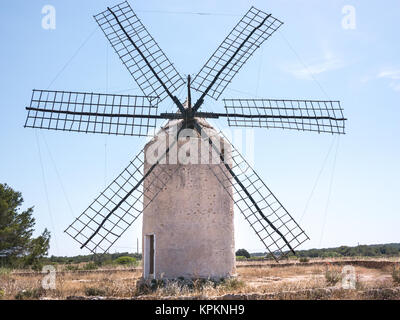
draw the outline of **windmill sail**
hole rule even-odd
[[[158,98],[138,96],[75,92],[40,90],[34,90],[32,96],[30,107],[27,107],[28,113],[24,127],[66,131],[138,136],[146,136],[154,133],[156,126],[156,121],[160,118],[157,114],[158,108]]]
[[[272,128],[277,128],[316,132],[320,133],[345,134],[345,118],[339,101],[303,100],[285,100],[263,99],[224,99],[225,108],[229,126],[236,127],[249,127]]]
[[[250,225],[271,255],[278,260],[290,253],[294,253],[294,249],[309,239],[307,235],[292,217],[266,185],[238,151],[220,131],[219,135],[229,144],[230,152],[224,152],[217,146],[213,142],[209,137],[205,136],[203,131],[203,136],[216,151],[221,161],[219,165],[209,165],[210,169],[218,180],[226,190],[234,202],[237,209],[241,212],[245,219]]]
[[[125,1],[96,15],[95,19],[121,60],[146,96],[155,96],[159,97],[161,101],[185,84],[183,79],[136,15],[133,11],[128,2]]]
[[[204,66],[192,81],[192,88],[205,94],[217,100],[234,77],[253,54],[283,23],[277,19],[253,7],[252,7],[234,28],[221,44]]]
[[[102,253],[106,252],[136,220],[147,206],[154,200],[162,189],[166,187],[167,183],[179,168],[179,164],[173,169],[157,162],[146,169],[144,148],[126,168],[94,201],[65,231],[69,235],[81,245],[81,248],[86,248],[95,253]],[[164,157],[167,152],[159,158]]]

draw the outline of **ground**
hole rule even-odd
[[[222,282],[202,281],[187,282],[182,280],[178,282],[171,281],[161,285],[155,282],[136,288],[142,272],[140,267],[105,267],[89,271],[66,271],[66,265],[57,265],[55,288],[46,290],[41,287],[44,274],[17,270],[11,271],[0,268],[0,299],[395,299],[400,300],[400,284],[399,279],[393,276],[393,269],[400,261],[396,259],[345,259],[311,260],[307,262],[300,262],[296,260],[285,261],[278,264],[268,261],[241,261],[237,263],[237,277],[233,279],[226,279]],[[351,290],[342,289],[342,282],[339,278],[345,265],[354,265],[356,275],[355,280],[355,289]]]

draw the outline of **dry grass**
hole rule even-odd
[[[143,295],[150,299],[163,298],[176,298],[184,296],[209,298],[227,295],[257,295],[261,298],[282,299],[361,299],[366,298],[363,292],[367,290],[378,289],[386,293],[381,296],[379,292],[374,294],[374,298],[400,298],[393,295],[392,288],[399,286],[392,278],[393,269],[386,266],[379,268],[370,268],[355,266],[357,277],[357,290],[340,290],[341,280],[335,284],[327,282],[327,270],[340,272],[341,267],[324,264],[313,264],[310,260],[310,263],[287,264],[279,267],[272,267],[270,262],[239,262],[237,270],[237,277],[217,284],[211,281],[195,281],[188,284],[180,282],[168,281],[161,286],[156,286],[145,292],[136,289],[137,282],[141,276],[141,270],[128,270],[123,268],[112,270],[100,270],[104,272],[61,272],[57,273],[55,290],[45,290],[41,289],[42,274],[34,273],[29,275],[6,272],[0,272],[0,299],[14,299],[18,298],[33,299],[65,299],[69,297],[84,297],[100,295],[109,298],[144,298]],[[57,269],[64,270],[64,265]],[[337,288],[333,291],[329,291],[333,287]]]
[[[131,272],[118,271],[110,273],[99,273],[95,272],[79,273],[70,272],[58,275],[56,278],[56,290],[46,290],[43,295],[49,298],[60,299],[65,299],[71,296],[86,296],[87,288],[100,289],[103,291],[105,296],[126,298],[134,296],[136,286],[136,282],[141,275],[141,271]],[[20,293],[24,291],[31,292],[36,291],[42,287],[41,283],[43,278],[42,274],[23,275],[13,274],[0,277],[0,288],[4,293],[2,299],[14,299]]]

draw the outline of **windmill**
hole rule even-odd
[[[102,12],[94,17],[109,42],[144,94],[140,96],[41,90],[34,90],[28,112],[25,127],[79,132],[137,136],[148,136],[150,131],[156,128],[157,119],[178,124],[179,130],[172,142],[158,158],[150,164],[145,161],[145,148],[133,159],[127,167],[65,231],[84,248],[94,253],[106,252],[136,220],[141,214],[150,208],[181,169],[181,165],[167,166],[161,162],[179,142],[179,133],[185,129],[193,129],[217,156],[220,164],[208,165],[208,170],[226,193],[223,197],[227,196],[249,223],[272,257],[278,260],[288,254],[309,238],[238,151],[223,134],[209,127],[206,119],[226,118],[230,127],[276,128],[336,134],[344,134],[345,119],[339,101],[304,100],[244,99],[223,99],[226,113],[200,111],[207,97],[218,100],[235,76],[254,53],[283,23],[271,15],[252,7],[233,29],[195,77],[184,79],[177,71],[133,11],[128,2],[123,2]],[[158,105],[168,97],[177,108],[177,112],[158,112]],[[182,103],[176,96],[178,90],[183,89],[186,84],[188,94],[186,102]],[[155,243],[150,234],[149,243],[150,258],[145,258],[145,264],[154,258]],[[229,144],[225,151],[215,140],[215,136]],[[201,95],[193,104],[191,89],[196,90]],[[147,270],[151,275],[155,270]],[[165,131],[168,125],[160,129]]]

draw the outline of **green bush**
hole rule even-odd
[[[77,265],[69,265],[69,264],[65,266],[65,270],[70,271],[75,271],[79,270],[79,266]]]
[[[236,256],[243,256],[247,258],[250,258],[250,253],[245,249],[240,249],[236,251]]]
[[[338,253],[333,251],[329,251],[327,252],[323,252],[321,255],[322,258],[331,258],[340,257],[342,256]]]
[[[150,279],[152,280],[147,280],[141,281],[137,284],[136,291],[136,295],[143,295],[150,294],[155,291],[166,286],[167,282],[162,279]],[[182,280],[177,280],[179,281],[183,281],[183,277]]]
[[[137,265],[137,261],[136,258],[131,257],[127,256],[123,256],[114,260],[114,263],[118,265],[130,265],[135,266]]]
[[[4,297],[5,293],[6,292],[2,289],[0,289],[0,298]]]
[[[337,270],[332,268],[327,268],[325,274],[325,278],[327,283],[332,286],[336,285],[338,282],[342,280],[342,274],[341,270]]]
[[[305,263],[309,262],[309,258],[305,257],[300,257],[299,262],[301,263]]]
[[[89,271],[92,270],[97,270],[98,268],[98,264],[97,264],[93,262],[88,262],[90,263],[85,264],[83,268],[83,270]]]
[[[44,295],[46,291],[42,288],[35,288],[37,289],[28,290],[24,290],[20,291],[15,295],[15,299],[18,300],[29,300],[38,299]]]
[[[392,271],[392,278],[394,283],[399,284],[400,284],[400,268],[398,267],[394,267]]]
[[[42,271],[44,265],[43,264],[41,261],[35,261],[31,264],[31,268],[33,271],[40,272]]]
[[[86,288],[85,289],[85,295],[88,296],[104,296],[106,295],[106,291],[105,290],[93,287],[88,287]]]
[[[228,279],[225,279],[221,284],[225,289],[232,290],[237,290],[242,288],[245,287],[245,282],[236,278],[232,278]]]
[[[242,256],[236,256],[236,261],[245,261],[248,259],[246,257]]]
[[[0,267],[0,276],[7,276],[11,273],[11,269],[7,268]]]
[[[103,267],[104,266],[114,265],[112,264],[114,264],[112,259],[110,258],[105,260],[102,262]]]

